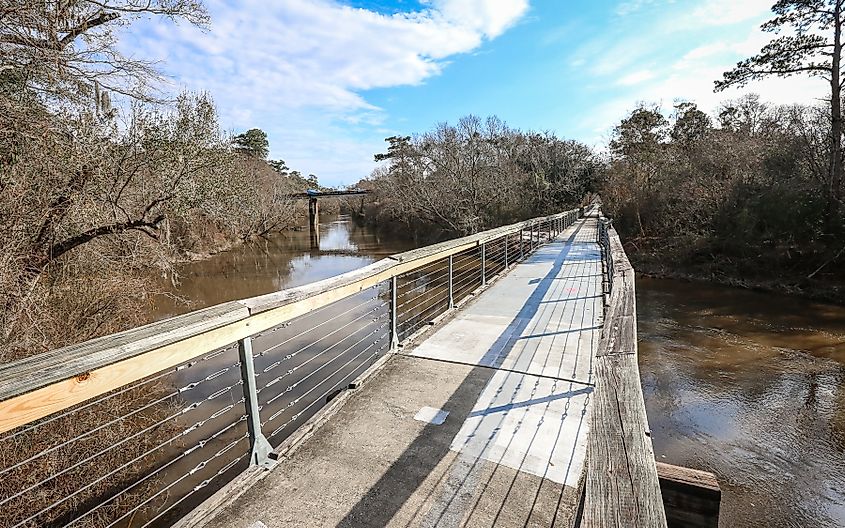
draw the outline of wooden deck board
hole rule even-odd
[[[411,354],[416,357],[482,366],[497,369],[452,443],[452,449],[473,458],[486,460],[572,487],[577,487],[584,473],[595,352],[602,323],[601,298],[601,257],[596,238],[596,219],[584,219],[564,232],[558,239],[542,247],[482,294],[480,298],[420,344]]]
[[[542,247],[483,293],[483,302],[477,302],[463,310],[449,323],[431,335],[413,351],[414,356],[499,368],[540,376],[591,384],[592,364],[602,323],[601,300],[601,265],[599,248],[595,241],[595,219],[586,219],[564,232],[558,240]]]

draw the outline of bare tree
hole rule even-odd
[[[201,0],[48,0],[25,2],[14,0],[1,0],[0,5],[0,77],[18,84],[23,88],[62,99],[93,95],[94,86],[99,85],[111,91],[128,95],[134,98],[147,98],[153,81],[159,79],[154,63],[121,54],[117,46],[116,28],[125,26],[142,17],[156,16],[203,26],[210,20]]]
[[[510,128],[497,117],[482,119],[475,116],[466,116],[455,125],[440,124],[431,131],[415,136],[395,136],[387,139],[390,145],[387,153],[375,156],[377,161],[388,161],[389,165],[378,170],[372,177],[381,216],[410,227],[412,232],[426,231],[438,233],[467,234],[577,203],[593,183],[594,155],[584,145],[560,140],[550,134],[524,133]]]

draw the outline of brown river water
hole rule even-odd
[[[656,456],[661,461],[715,472],[723,491],[721,527],[800,527],[845,526],[845,308],[797,299],[703,284],[663,280],[637,279],[641,374]],[[261,243],[247,245],[183,267],[178,293],[192,302],[189,306],[164,300],[154,308],[157,319],[222,302],[262,294],[319,280],[361,267],[390,254],[412,248],[409,243],[378,234],[341,216],[321,225],[319,242],[311,239],[307,230],[286,232]]]
[[[175,303],[162,296],[153,310],[153,317],[159,319],[233,300],[243,299],[317,281],[357,269],[392,254],[414,248],[409,242],[381,235],[367,227],[358,225],[346,216],[337,216],[321,223],[317,240],[313,240],[307,228],[283,232],[267,239],[237,247],[233,250],[217,254],[206,260],[188,263],[181,267],[179,284],[173,291],[191,303]]]
[[[641,375],[656,457],[666,462],[710,471],[716,474],[723,491],[720,527],[845,527],[845,308],[795,298],[679,281],[638,279],[637,288]]]

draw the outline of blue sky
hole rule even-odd
[[[255,126],[268,132],[272,158],[284,158],[292,169],[317,174],[325,185],[351,184],[373,171],[373,153],[384,151],[385,136],[422,132],[443,121],[453,122],[465,114],[497,115],[513,127],[549,131],[602,148],[613,126],[640,101],[662,104],[668,110],[676,100],[693,100],[709,112],[721,101],[752,90],[773,103],[809,102],[824,95],[824,82],[813,79],[768,80],[722,94],[712,94],[713,81],[739,60],[757,51],[771,36],[758,31],[760,23],[770,17],[770,0],[206,0],[213,22],[207,31],[159,20],[144,22],[122,36],[122,47],[136,57],[158,60],[170,81],[167,91],[209,91],[217,103],[223,128],[236,133]]]

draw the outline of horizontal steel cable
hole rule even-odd
[[[174,397],[197,387],[206,382],[214,379],[224,374],[231,369],[240,366],[239,362],[209,375],[197,382],[192,383],[176,390],[164,396],[146,404],[126,414],[104,423],[77,436],[55,445],[0,471],[0,476],[20,467],[59,449],[67,446],[96,432],[127,419],[137,414]]]
[[[340,327],[314,341],[313,341],[293,352],[286,355],[277,361],[269,365],[256,374],[256,379],[280,366],[284,362],[289,360],[295,357],[303,351],[311,347],[329,337],[343,330],[353,324],[365,318],[370,317],[380,309],[388,305],[388,301],[370,309],[364,313]],[[271,380],[265,387],[273,383]],[[308,332],[303,332],[298,335],[302,335]],[[360,305],[355,308],[358,309],[363,305]],[[346,312],[343,315],[350,313]]]
[[[233,350],[237,347],[231,345],[222,349],[214,351],[206,356],[189,361],[132,385],[123,388],[116,392],[109,393],[100,398],[91,401],[79,407],[73,408],[67,411],[44,420],[17,431],[0,439],[0,443],[10,440],[32,430],[90,407],[108,400],[177,372],[195,366],[200,362],[209,360],[219,356],[228,351]]]
[[[186,434],[184,431],[168,439],[106,474],[91,482],[67,496],[55,502],[17,524],[14,528],[16,528],[42,515],[51,509],[61,504],[85,490],[91,487],[148,456],[182,436]],[[237,424],[246,419],[244,414],[240,419],[227,426],[207,440],[202,440],[195,446],[179,455],[178,459],[183,458],[223,432],[229,430]],[[150,477],[146,477],[131,485],[134,486]],[[172,462],[153,472],[155,474],[165,467],[169,466]],[[203,425],[213,418],[209,418],[201,422]],[[185,431],[192,431],[198,427],[194,426]],[[217,417],[221,416],[225,413],[216,413]],[[101,504],[101,505],[111,501],[113,497]],[[234,404],[225,411],[234,408]],[[81,517],[71,522],[77,522]]]
[[[284,395],[290,392],[318,372],[352,349],[373,336],[380,330],[389,324],[384,323],[355,343],[348,347],[333,358],[305,376],[294,384],[289,386],[282,392],[267,401],[264,405],[264,407],[273,403]],[[262,426],[276,418],[285,409],[281,409],[269,417],[266,421],[261,424]],[[295,404],[308,393],[307,392],[298,398],[289,403],[288,407]]]
[[[48,482],[101,456],[107,452],[120,446],[160,426],[165,423],[199,407],[204,403],[231,391],[235,387],[239,386],[243,383],[240,379],[238,382],[230,386],[215,392],[204,399],[193,403],[179,411],[158,422],[147,427],[89,456],[39,482],[24,489],[15,494],[0,500],[0,506],[1,506]],[[185,430],[176,437],[182,436],[196,428],[196,425]]]
[[[343,384],[345,380],[341,380],[306,407],[295,415],[287,422],[272,432],[269,436],[271,438],[275,436],[294,421],[312,406],[319,401],[333,392],[339,386]],[[337,370],[323,381],[330,379],[336,374],[341,371],[354,361],[373,347],[377,343],[388,336],[390,334],[382,334],[372,345],[361,352]],[[378,355],[378,353],[389,346],[389,344],[381,346],[371,357]],[[310,390],[313,390],[320,385],[318,385]]]
[[[254,354],[254,358],[261,357],[274,350],[303,335],[311,332],[346,315],[359,309],[366,304],[380,299],[377,295],[364,301],[343,312],[333,316],[326,320],[284,340],[279,343],[273,345],[258,353]],[[335,303],[308,313],[309,316],[330,306],[334,306]],[[279,326],[284,327],[290,326],[290,321]],[[341,302],[347,300],[347,298],[336,302]]]

